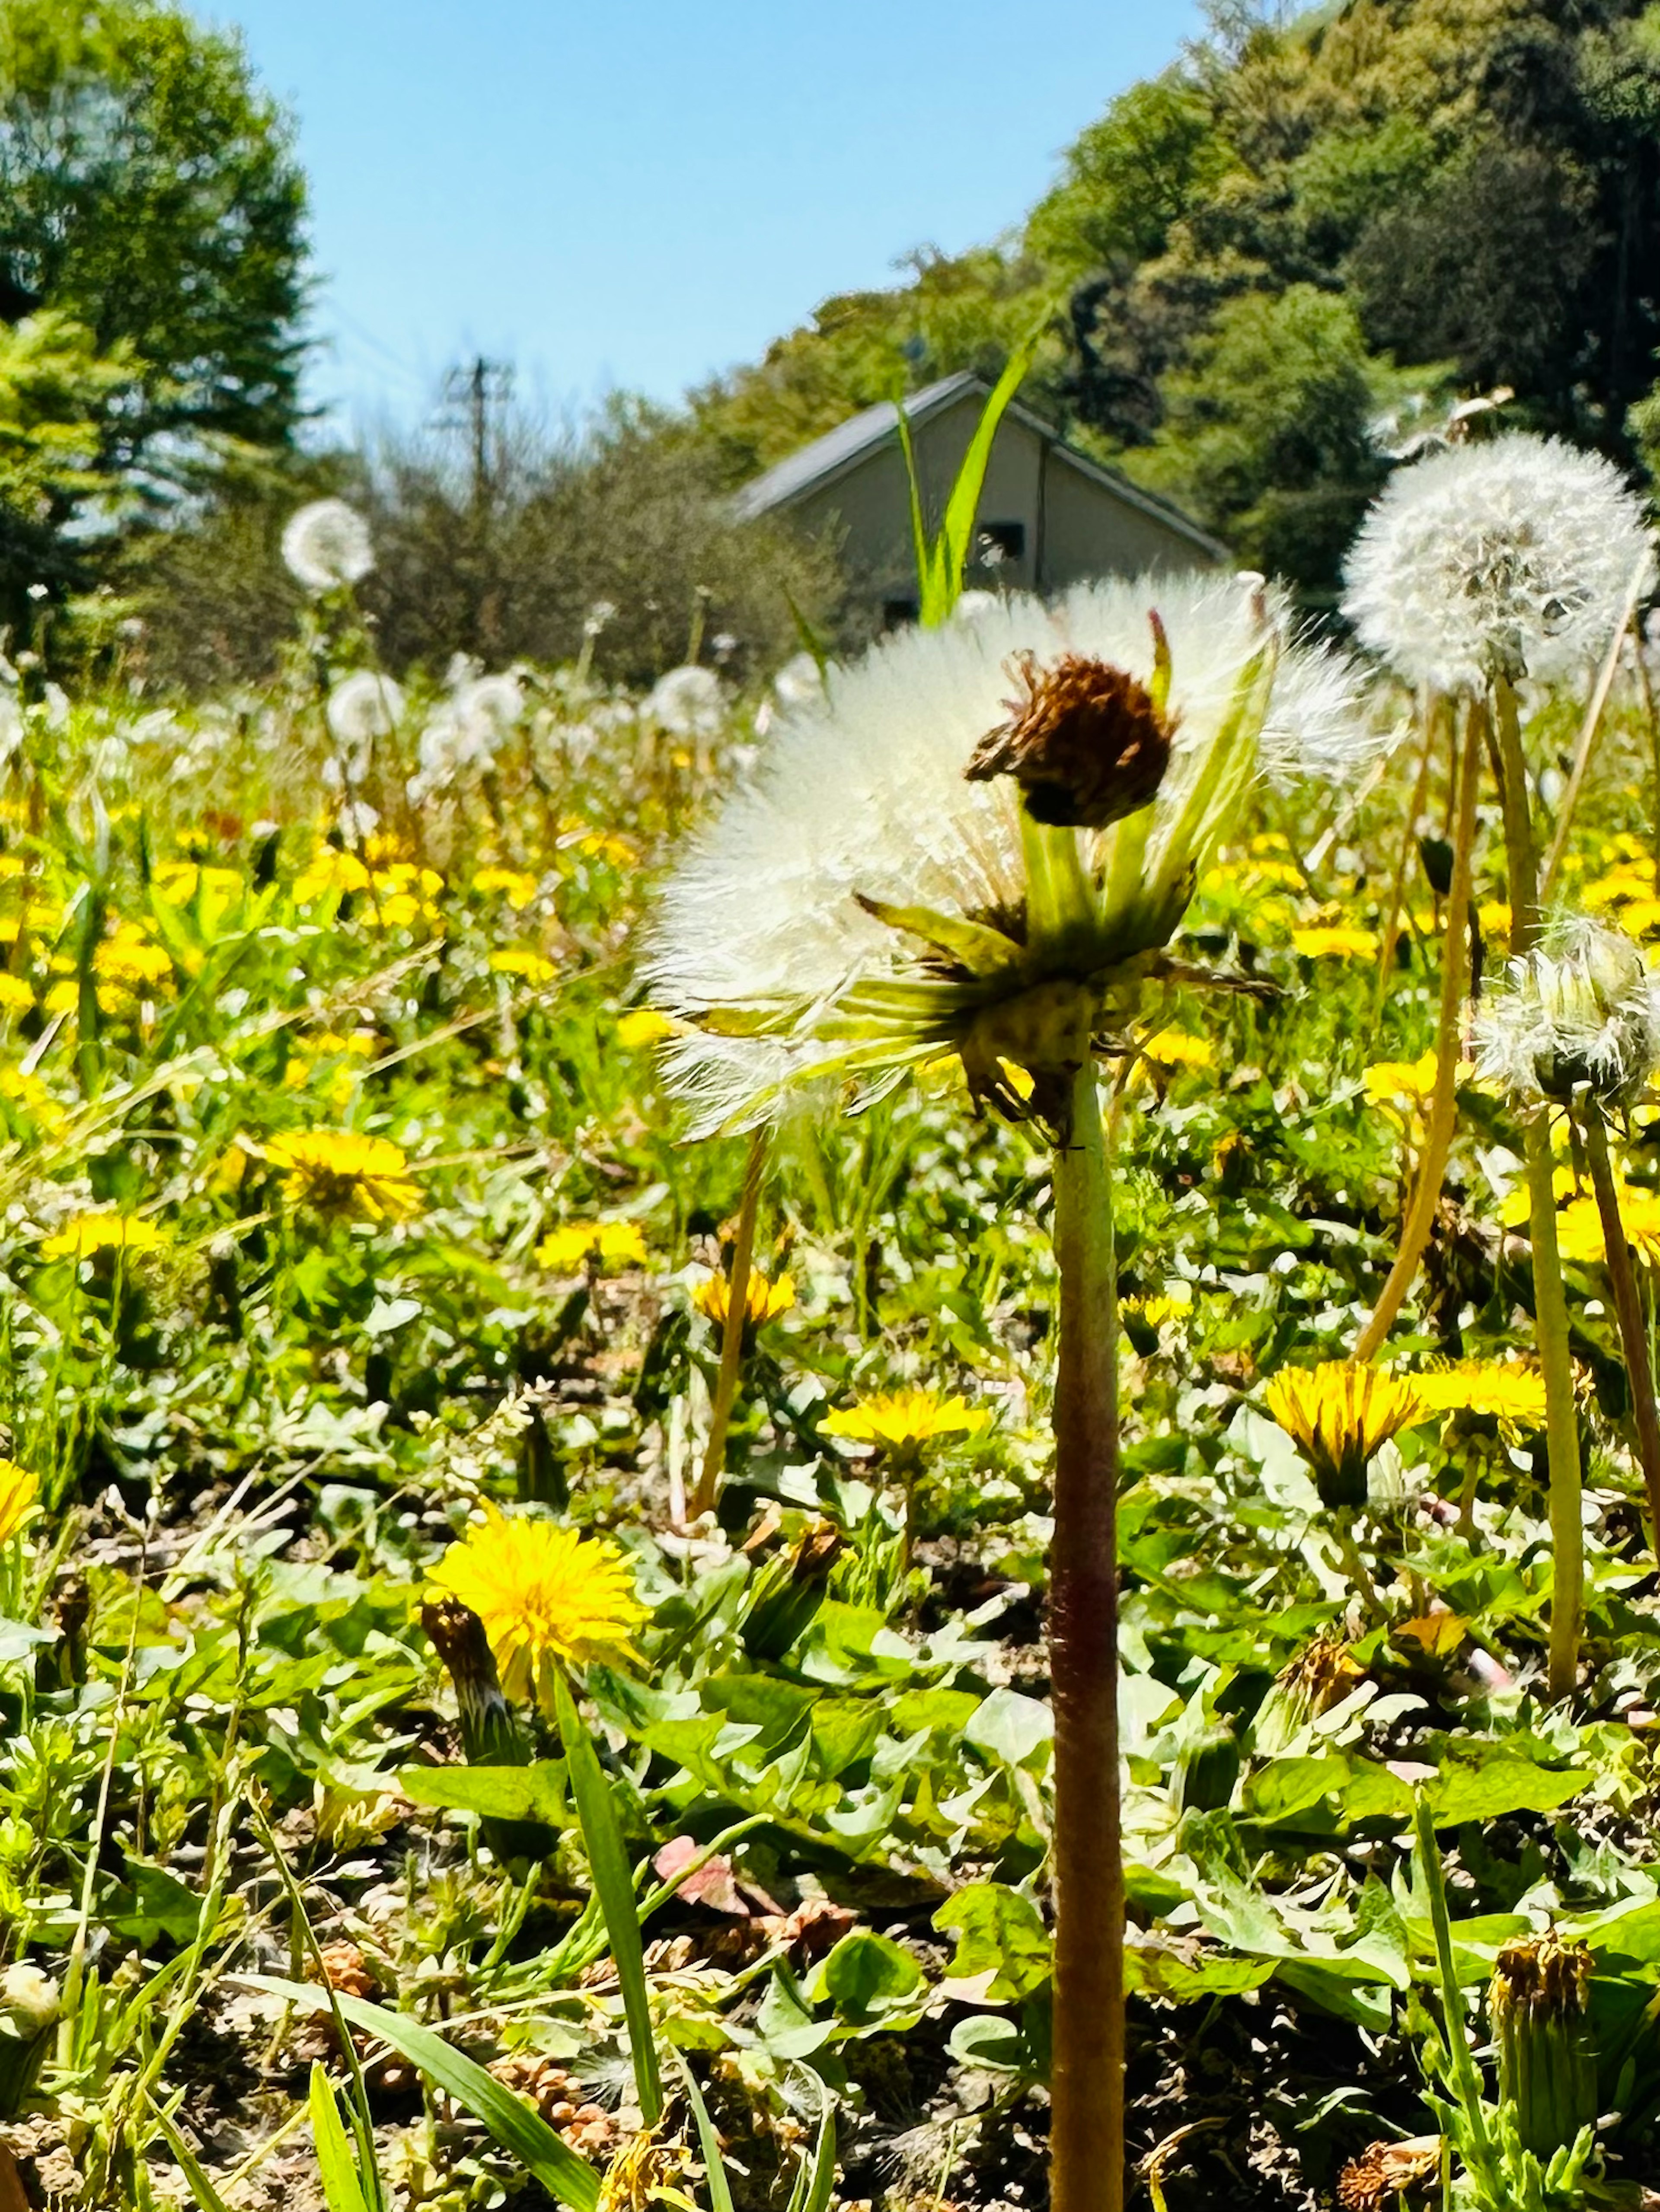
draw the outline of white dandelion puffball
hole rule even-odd
[[[724,718],[724,700],[719,679],[713,670],[690,664],[671,671],[660,678],[644,702],[643,713],[672,735],[690,738],[717,735]]]
[[[330,498],[309,503],[295,512],[285,527],[282,540],[283,558],[292,574],[310,592],[321,593],[357,582],[374,567],[374,556],[368,524],[344,499]]]
[[[1578,676],[1608,649],[1640,563],[1652,556],[1642,507],[1612,463],[1555,440],[1517,432],[1484,443],[1454,447],[1398,471],[1370,512],[1348,558],[1344,610],[1360,639],[1408,682],[1448,692],[1479,690],[1497,677],[1552,681]]]
[[[1554,924],[1535,951],[1509,964],[1510,988],[1484,1001],[1474,1033],[1479,1076],[1499,1082],[1519,1103],[1564,1103],[1583,1090],[1607,1106],[1629,1103],[1645,1087],[1660,1060],[1660,981],[1649,969],[1638,945],[1622,932],[1576,916]]]
[[[514,674],[479,675],[459,687],[454,694],[453,710],[471,757],[485,763],[493,757],[522,718],[526,702],[522,687]]]
[[[339,766],[350,781],[360,781],[368,774],[375,740],[395,731],[405,709],[403,690],[392,678],[371,670],[358,670],[340,679],[331,690],[325,705],[326,723],[339,750]]]
[[[1154,609],[1169,638],[1172,737],[1169,767],[1146,817],[1148,866],[1189,844],[1183,824],[1269,629],[1280,639],[1256,762],[1286,769],[1312,754],[1330,766],[1359,690],[1345,662],[1311,656],[1294,638],[1284,604],[1251,579],[1192,574],[1105,580],[1075,587],[1051,609],[1032,596],[1009,596],[970,623],[896,632],[850,666],[831,668],[823,693],[778,718],[753,769],[681,860],[665,889],[646,962],[654,1001],[667,1014],[719,1027],[733,1009],[828,1004],[851,984],[903,972],[909,958],[898,933],[862,902],[974,921],[1025,914],[1026,879],[1019,795],[1009,775],[970,782],[964,773],[982,739],[1006,720],[1020,653],[1051,665],[1067,653],[1091,657],[1147,684],[1155,678]],[[787,1023],[763,1035],[717,1035],[693,1027],[668,1049],[668,1078],[693,1103],[700,1132],[763,1115],[776,1088],[834,1055],[830,1045],[789,1033]],[[1190,856],[1202,867],[1227,825],[1219,811]],[[1356,714],[1356,744],[1374,747],[1372,729]]]
[[[824,674],[818,662],[811,653],[803,652],[795,655],[779,670],[773,681],[773,690],[781,706],[787,709],[794,708],[819,697],[824,691]]]

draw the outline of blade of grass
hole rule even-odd
[[[556,1715],[596,1893],[599,1896],[621,1986],[637,2089],[645,2126],[654,2129],[662,2115],[664,2097],[651,2019],[633,1875],[610,1793],[592,1742],[562,1675],[556,1678]]]
[[[310,2075],[308,2106],[319,2176],[330,2212],[370,2212],[332,2090],[322,2065],[313,2061]]]
[[[714,2127],[697,2083],[689,2066],[682,2059],[680,2070],[698,2136],[709,2199],[709,2212],[735,2212],[733,2197],[725,2175],[718,2133]]]
[[[824,2105],[812,2166],[803,2167],[792,2196],[789,2212],[829,2212],[836,2177],[836,2142],[834,2100],[827,2088],[824,2091]]]
[[[337,2008],[346,2020],[386,2043],[482,2123],[502,2148],[518,2159],[530,2174],[573,2212],[597,2212],[600,2181],[592,2168],[538,2116],[483,2068],[453,2048],[441,2035],[416,2021],[362,1999],[276,1977],[239,1976],[242,1982],[312,2012]]]

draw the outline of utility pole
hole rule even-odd
[[[482,514],[489,501],[490,485],[489,432],[492,410],[506,404],[512,392],[513,370],[509,363],[491,361],[480,354],[470,365],[450,369],[444,379],[444,399],[452,410],[445,427],[465,427],[469,434],[471,456],[471,504],[476,514]]]

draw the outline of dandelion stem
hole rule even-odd
[[[1548,1668],[1549,1692],[1554,1700],[1572,1696],[1577,1684],[1583,1613],[1584,1553],[1581,1464],[1568,1315],[1556,1224],[1554,1159],[1548,1114],[1530,1115],[1524,1125],[1523,1145],[1530,1211],[1529,1237],[1535,1295],[1535,1325],[1547,1396],[1547,1437],[1554,1577]],[[1493,684],[1511,925],[1510,950],[1517,957],[1532,953],[1541,935],[1537,865],[1516,694],[1510,682],[1499,677]]]
[[[1461,1051],[1461,1019],[1468,979],[1468,930],[1477,793],[1484,716],[1481,708],[1472,705],[1456,753],[1457,799],[1452,877],[1447,908],[1435,1085],[1426,1122],[1426,1133],[1413,1199],[1403,1222],[1398,1254],[1371,1317],[1357,1342],[1353,1357],[1361,1362],[1372,1358],[1387,1338],[1414,1279],[1433,1224],[1456,1122],[1456,1076]]]
[[[1055,1241],[1060,1278],[1059,1354],[1055,1395],[1055,1525],[1050,1584],[1049,1649],[1055,1729],[1053,1859],[1055,1924],[1050,2212],[1121,2212],[1124,2203],[1124,1880],[1122,1852],[1117,1698],[1116,1492],[1119,1473],[1116,1389],[1116,1297],[1110,1178],[1094,1066],[1087,1054],[1073,1085],[1069,1129],[1055,1158]]]
[[[719,1373],[712,1405],[710,1430],[700,1475],[690,1508],[693,1520],[714,1508],[723,1468],[727,1432],[739,1385],[757,1216],[768,1150],[768,1133],[763,1125],[752,1139],[733,1251]]]
[[[1600,1109],[1593,1103],[1585,1109],[1582,1127],[1603,1234],[1606,1261],[1631,1389],[1639,1456],[1647,1496],[1652,1546],[1660,1547],[1660,1414],[1657,1411],[1648,1333],[1621,1215]]]
[[[1391,884],[1387,924],[1383,933],[1375,994],[1368,1032],[1369,1045],[1377,1034],[1400,935],[1407,878],[1417,839],[1416,823],[1424,809],[1444,702],[1432,698],[1425,703],[1424,738],[1413,792],[1408,807],[1398,861]],[[1456,729],[1453,737],[1450,805],[1456,809],[1458,744]]]

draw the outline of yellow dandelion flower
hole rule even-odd
[[[1508,939],[1511,933],[1512,918],[1511,907],[1506,901],[1491,900],[1479,903],[1477,909],[1478,925],[1484,938],[1490,939]]]
[[[635,1008],[620,1016],[617,1024],[617,1038],[626,1048],[634,1049],[647,1048],[678,1033],[684,1026],[654,1008]]]
[[[1323,1504],[1332,1509],[1353,1509],[1365,1504],[1368,1463],[1387,1440],[1426,1417],[1429,1409],[1416,1378],[1400,1377],[1364,1364],[1340,1361],[1280,1371],[1269,1383],[1264,1401],[1268,1412],[1292,1439],[1313,1471]]]
[[[1121,1301],[1120,1313],[1131,1343],[1139,1352],[1149,1352],[1157,1347],[1158,1334],[1167,1322],[1192,1320],[1195,1308],[1192,1291],[1184,1286],[1180,1291],[1140,1297],[1128,1297]]]
[[[1409,1378],[1430,1411],[1447,1414],[1462,1413],[1496,1419],[1508,1438],[1525,1429],[1542,1429],[1548,1415],[1543,1373],[1518,1360],[1503,1361],[1470,1359],[1435,1366]]]
[[[1414,1061],[1387,1061],[1374,1063],[1365,1071],[1364,1083],[1367,1098],[1375,1104],[1400,1110],[1420,1111],[1428,1103],[1433,1092],[1438,1068],[1438,1056],[1432,1048]]]
[[[920,1460],[927,1446],[952,1437],[978,1437],[990,1429],[994,1416],[988,1409],[971,1407],[961,1395],[944,1398],[926,1390],[902,1389],[862,1399],[851,1409],[830,1413],[820,1425],[824,1435],[874,1446],[890,1459],[902,1464]]]
[[[582,836],[578,842],[580,850],[586,857],[605,860],[619,868],[626,868],[633,864],[636,857],[635,848],[624,838],[610,831],[594,831]]]
[[[1172,1029],[1162,1029],[1147,1038],[1141,1047],[1143,1059],[1163,1069],[1207,1069],[1215,1065],[1216,1049],[1211,1041]]]
[[[642,1231],[638,1223],[629,1221],[571,1223],[554,1229],[537,1245],[536,1258],[538,1265],[554,1274],[575,1273],[593,1261],[601,1267],[642,1266],[648,1261],[648,1252]]]
[[[542,954],[524,948],[510,948],[491,952],[488,963],[495,972],[511,977],[517,977],[534,985],[544,985],[554,980],[557,972],[555,963]]]
[[[497,866],[487,866],[478,869],[473,878],[473,888],[481,894],[500,893],[514,911],[520,910],[534,900],[539,889],[538,878],[530,873]]]
[[[369,870],[355,854],[325,845],[319,850],[294,883],[293,896],[297,903],[307,904],[326,896],[338,896],[366,890],[371,882]]]
[[[1606,1260],[1606,1248],[1600,1211],[1594,1197],[1588,1194],[1575,1198],[1557,1213],[1559,1249],[1564,1260],[1580,1265],[1602,1265]],[[1616,1187],[1624,1237],[1640,1259],[1650,1263],[1660,1262],[1660,1194],[1621,1182]],[[1528,1214],[1524,1209],[1519,1225],[1527,1226]]]
[[[124,924],[94,949],[93,970],[99,981],[135,990],[173,981],[173,961],[165,947],[150,940],[133,926]]]
[[[769,1279],[761,1269],[751,1267],[746,1287],[745,1311],[748,1326],[760,1328],[794,1307],[796,1300],[793,1279],[787,1273]],[[694,1306],[718,1327],[724,1328],[727,1315],[730,1287],[729,1279],[725,1274],[709,1274],[697,1283],[692,1292]]]
[[[0,1017],[9,1019],[28,1012],[33,1007],[34,997],[32,987],[23,978],[0,972]]]
[[[267,1142],[264,1156],[281,1171],[283,1195],[293,1205],[302,1205],[324,1216],[364,1218],[377,1222],[404,1219],[420,1210],[421,1196],[402,1149],[387,1139],[349,1131],[323,1129],[281,1134]]]
[[[112,1212],[80,1214],[42,1242],[42,1256],[47,1260],[93,1258],[106,1252],[123,1254],[151,1250],[167,1242],[163,1231],[148,1220]]]
[[[636,1657],[633,1640],[647,1615],[636,1595],[629,1562],[614,1545],[540,1519],[507,1515],[487,1505],[484,1521],[449,1547],[430,1578],[435,1591],[459,1600],[483,1620],[507,1695],[520,1699],[534,1694],[550,1710],[556,1668],[598,1661],[611,1663]]]
[[[40,1491],[37,1474],[7,1459],[0,1459],[0,1545],[4,1545],[19,1534],[35,1506]]]
[[[1313,925],[1292,929],[1291,933],[1293,948],[1300,956],[1311,960],[1328,958],[1372,958],[1378,953],[1379,939],[1377,932],[1370,928],[1337,925]]]

